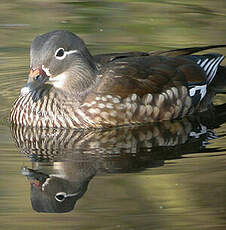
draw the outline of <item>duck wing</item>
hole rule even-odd
[[[149,53],[147,52],[127,52],[125,53],[117,53],[101,54],[95,55],[93,56],[96,63],[101,66],[102,65],[106,64],[113,61],[117,59],[121,59],[130,57],[134,57],[149,56]]]
[[[134,93],[140,96],[149,93],[159,94],[168,89],[169,88],[183,86],[189,87],[193,89],[192,94],[196,93],[196,89],[200,91],[199,85],[204,85],[205,90],[202,93],[202,97],[205,95],[207,84],[212,80],[220,63],[223,59],[223,56],[218,54],[208,54],[210,55],[197,56],[199,55],[191,56],[165,57],[166,56],[147,56],[120,58],[113,61],[103,66],[100,72],[100,78],[102,78],[96,90],[99,93],[105,93],[117,95],[124,97]]]

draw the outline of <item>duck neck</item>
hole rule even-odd
[[[89,63],[80,62],[80,60],[76,60],[76,61],[68,71],[64,73],[65,81],[63,85],[58,88],[66,97],[77,99],[79,101],[83,100],[83,99],[96,85],[98,81],[97,76],[97,70],[90,66]]]

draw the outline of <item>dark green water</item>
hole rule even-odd
[[[49,229],[110,230],[121,229],[125,230],[180,229],[226,229],[226,137],[225,108],[218,108],[216,113],[203,118],[142,128],[123,130],[113,130],[102,133],[84,133],[22,130],[14,128],[10,132],[10,126],[7,120],[12,103],[25,83],[29,67],[29,47],[33,38],[38,34],[57,29],[70,30],[83,38],[92,53],[124,51],[143,51],[204,45],[222,44],[226,43],[226,2],[222,0],[216,1],[207,0],[185,1],[123,1],[79,1],[67,0],[63,1],[15,0],[9,1],[1,0],[0,5],[0,229]],[[66,190],[72,193],[79,193],[76,197],[68,198],[65,207],[54,199],[54,194]],[[44,196],[36,184],[50,175],[55,179],[46,184],[46,192]],[[226,96],[222,94],[217,96],[215,102],[221,104],[226,102]],[[73,209],[65,213],[46,213],[34,211],[63,211]],[[226,54],[226,48],[212,51]],[[26,177],[29,172],[31,185]]]

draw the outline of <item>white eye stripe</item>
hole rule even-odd
[[[75,53],[79,53],[79,51],[77,50],[73,50],[65,51],[64,48],[58,48],[55,53],[55,55],[56,59],[61,60],[62,60],[68,55]],[[60,51],[64,53],[63,54],[62,56],[59,56],[59,53]]]
[[[75,53],[79,53],[79,51],[77,50],[68,50],[70,51],[65,51],[66,55],[72,54]]]

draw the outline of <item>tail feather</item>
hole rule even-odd
[[[224,93],[225,95],[226,91],[226,66],[219,66],[219,67],[213,80],[211,83],[211,88],[217,93]]]

